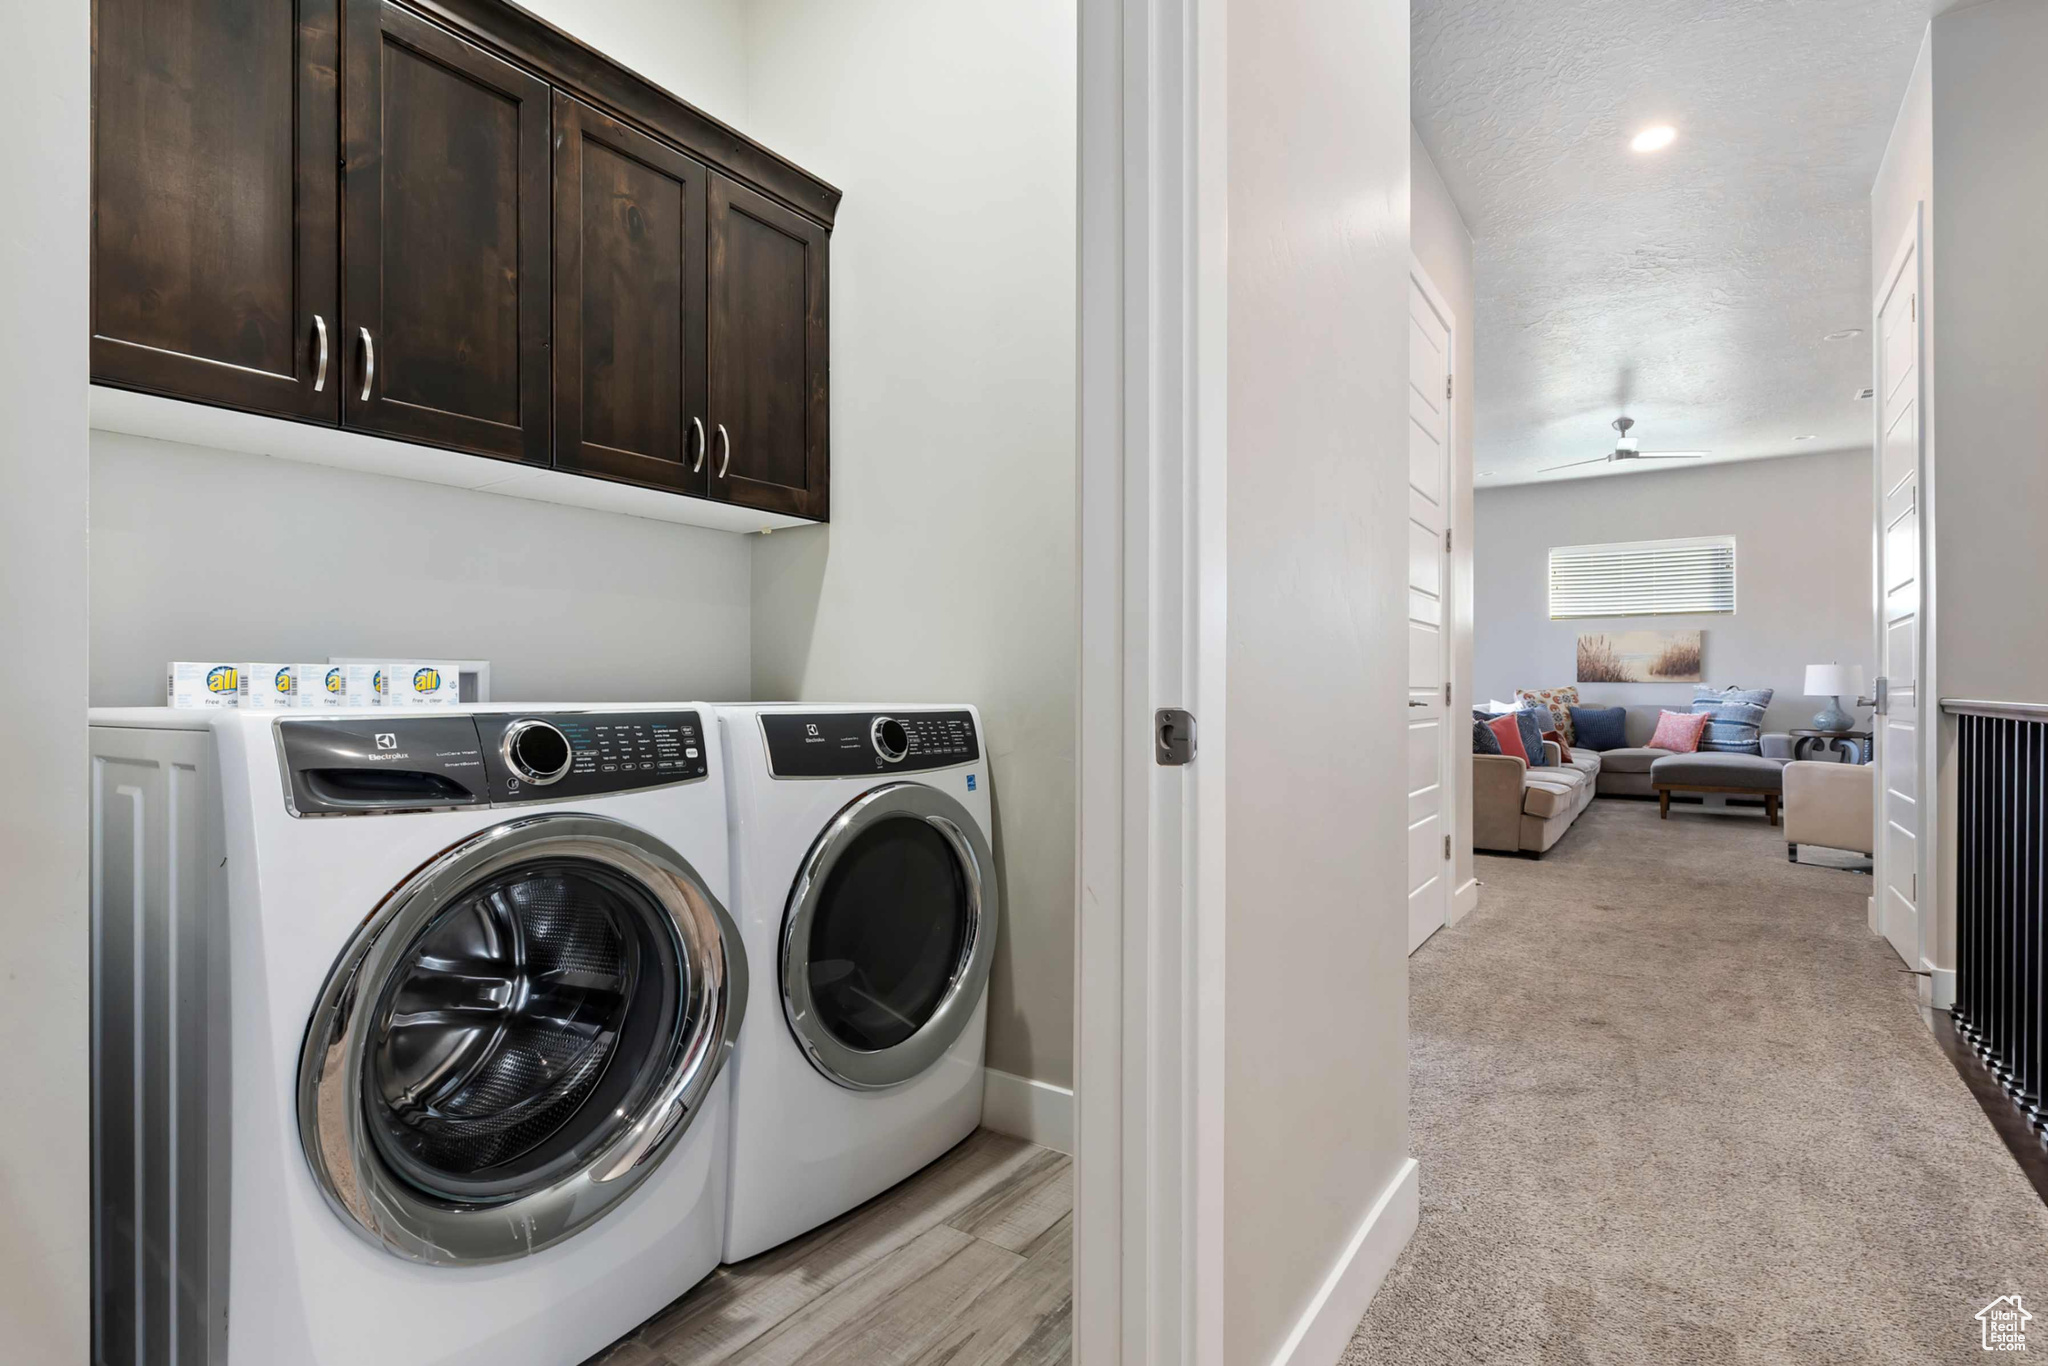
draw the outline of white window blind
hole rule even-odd
[[[1732,614],[1736,611],[1734,537],[1714,537],[1551,548],[1549,563],[1549,602],[1551,619],[1683,614]]]

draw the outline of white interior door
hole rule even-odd
[[[1875,719],[1878,802],[1875,853],[1877,925],[1907,965],[1921,966],[1919,884],[1925,813],[1920,726],[1923,585],[1920,512],[1921,436],[1921,332],[1918,316],[1919,253],[1916,230],[1901,251],[1880,298],[1875,331],[1877,340],[1878,635],[1881,711]]]
[[[1411,275],[1409,347],[1408,629],[1407,750],[1407,865],[1409,948],[1411,953],[1446,923],[1449,909],[1450,840],[1446,793],[1449,686],[1447,613],[1448,561],[1447,550],[1452,319],[1436,291],[1417,266]]]

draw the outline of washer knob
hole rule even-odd
[[[876,718],[871,725],[871,742],[878,755],[887,763],[900,763],[908,754],[909,740],[907,729],[901,721],[885,716]]]
[[[505,730],[501,743],[501,754],[508,768],[524,783],[534,786],[545,786],[558,781],[567,774],[573,761],[573,749],[566,735],[551,723],[536,719],[523,719],[514,722]]]

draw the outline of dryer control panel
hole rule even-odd
[[[964,710],[923,712],[760,712],[771,774],[779,778],[849,777],[947,768],[977,762],[981,757],[973,714]]]
[[[702,718],[696,711],[554,712],[375,717],[356,719],[279,719],[276,731],[288,809],[295,815],[380,814],[547,800],[569,800],[702,779],[710,773]]]

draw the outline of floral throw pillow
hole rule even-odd
[[[1526,706],[1542,706],[1550,712],[1554,724],[1552,728],[1558,731],[1567,746],[1577,742],[1569,707],[1580,703],[1577,686],[1546,689],[1515,689],[1516,701]]]

